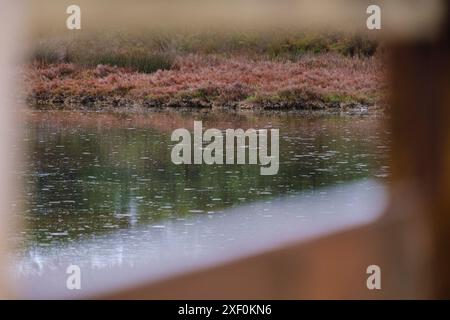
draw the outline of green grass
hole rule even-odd
[[[104,65],[116,66],[126,68],[143,73],[151,73],[160,70],[170,69],[173,65],[174,61],[174,57],[168,54],[155,52],[135,51],[128,52],[106,52],[95,55],[84,56],[75,60],[74,62],[89,66]]]
[[[34,46],[29,57],[30,60],[39,64],[48,64],[65,62],[88,66],[106,65],[127,68],[137,72],[150,73],[160,70],[171,69],[175,60],[175,55],[168,50],[160,50],[153,46],[143,45],[133,38],[126,41],[120,37],[105,37],[96,36],[90,37],[48,39],[40,39]]]
[[[268,33],[231,32],[227,33],[207,32],[192,34],[180,32],[155,32],[151,33],[135,34],[116,34],[80,36],[73,38],[41,38],[35,45],[30,57],[32,61],[48,64],[58,62],[71,62],[89,66],[101,64],[129,68],[138,72],[151,73],[160,69],[169,69],[173,67],[176,56],[190,53],[232,55],[263,56],[270,59],[283,59],[296,60],[306,54],[316,54],[330,52],[338,53],[347,56],[373,56],[379,44],[367,38],[355,35],[343,35],[335,33],[291,32],[280,31]]]
[[[61,55],[56,48],[46,44],[37,44],[31,53],[30,60],[31,60],[39,64],[47,65],[53,63],[62,62],[63,59]]]

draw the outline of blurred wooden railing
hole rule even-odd
[[[8,298],[14,296],[8,270],[8,252],[7,239],[11,231],[15,226],[12,217],[13,203],[18,190],[18,185],[15,173],[17,160],[13,150],[18,151],[17,147],[19,139],[21,123],[19,115],[19,109],[15,101],[15,87],[17,84],[16,69],[13,67],[20,61],[22,45],[21,40],[24,32],[22,23],[23,17],[18,3],[10,3],[6,1],[1,1],[0,20],[0,156],[0,251],[0,298]]]
[[[354,33],[365,33],[395,40],[427,38],[435,34],[442,21],[444,1],[440,0],[261,0],[213,0],[149,0],[145,1],[135,0],[76,0],[82,11],[82,33],[101,32],[106,34],[116,31],[122,31],[128,34],[136,31],[140,34],[145,31],[180,29],[187,31],[222,30],[271,30],[279,28],[319,30],[324,29]],[[74,1],[66,0],[42,0],[38,1],[29,1],[26,6],[33,35],[45,34],[66,35],[65,23],[66,15],[60,14]],[[372,4],[379,5],[382,9],[382,28],[374,32],[366,28],[367,7]]]
[[[448,273],[450,269],[450,32],[450,12],[448,6],[446,22],[436,40],[431,42],[412,42],[394,45],[391,64],[392,114],[391,126],[393,138],[392,155],[393,165],[392,170],[394,183],[392,189],[393,196],[397,190],[405,190],[406,194],[401,197],[393,197],[392,201],[400,203],[412,201],[421,203],[416,208],[425,226],[429,228],[430,241],[425,249],[429,257],[433,297],[450,298],[450,277]],[[409,215],[408,211],[404,210],[400,214]],[[410,234],[409,238],[413,239],[416,234]]]

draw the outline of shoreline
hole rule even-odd
[[[232,112],[277,113],[296,112],[314,114],[332,114],[365,115],[384,113],[387,108],[386,106],[367,105],[359,103],[332,103],[328,104],[321,101],[312,101],[293,103],[278,103],[248,106],[239,104],[217,105],[208,101],[200,101],[196,99],[188,100],[184,100],[178,103],[173,101],[166,103],[158,101],[123,99],[115,97],[65,97],[55,96],[47,99],[37,98],[27,98],[25,104],[30,110],[49,111],[54,111],[107,112],[121,112],[130,113],[167,111],[184,112],[190,111],[195,112]]]
[[[99,108],[86,107],[82,105],[73,105],[69,106],[61,105],[46,105],[44,104],[31,106],[25,102],[26,107],[24,112],[32,114],[35,113],[54,113],[83,114],[96,114],[111,115],[119,117],[138,116],[150,116],[153,114],[193,115],[200,115],[198,116],[211,115],[244,116],[260,116],[299,115],[305,118],[336,117],[361,117],[380,118],[389,117],[389,113],[386,112],[386,108],[380,108],[370,107],[339,109],[341,108],[325,109],[267,109],[255,108],[251,109],[217,108],[213,108],[169,107],[165,106],[161,107],[147,107],[137,106],[122,108],[107,106]]]

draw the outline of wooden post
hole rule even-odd
[[[14,2],[3,2],[0,12],[0,156],[0,264],[0,298],[9,298],[13,296],[11,288],[10,278],[8,274],[8,251],[7,240],[13,225],[12,217],[13,203],[16,196],[16,183],[17,177],[15,173],[15,168],[16,160],[13,153],[15,148],[17,133],[19,133],[18,109],[13,101],[15,86],[14,68],[17,57],[20,55],[19,48],[18,34],[20,29],[20,16],[19,5]]]
[[[450,70],[449,13],[447,8],[446,28],[436,41],[424,43],[402,44],[394,46],[391,67],[392,111],[392,128],[393,144],[392,149],[394,189],[407,184],[409,193],[403,195],[404,199],[398,199],[394,197],[393,201],[418,200],[422,203],[422,214],[429,229],[431,242],[429,249],[433,293],[436,298],[450,298],[450,139]]]

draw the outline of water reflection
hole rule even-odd
[[[91,239],[47,247],[33,248],[33,257],[23,257],[16,261],[16,274],[23,279],[27,279],[24,291],[25,296],[43,298],[75,297],[79,294],[86,296],[103,290],[108,291],[117,288],[141,284],[144,279],[147,283],[164,277],[230,261],[239,257],[246,257],[294,242],[308,239],[372,221],[382,213],[386,198],[383,186],[370,180],[361,180],[356,182],[315,190],[304,191],[272,200],[260,200],[236,208],[228,209],[223,213],[191,215],[191,217],[160,221],[156,224],[121,230],[110,234],[101,234]],[[68,290],[65,286],[67,276],[66,269],[70,264],[77,264],[83,271],[83,291]]]
[[[378,119],[334,116],[306,117],[297,113],[264,115],[203,113],[191,114],[168,112],[128,115],[61,112],[34,112],[28,116],[26,128],[26,167],[23,173],[25,190],[22,201],[26,209],[24,231],[19,240],[19,245],[39,266],[40,256],[31,252],[41,247],[55,247],[86,239],[93,239],[122,230],[131,230],[140,226],[152,225],[153,229],[164,228],[164,223],[190,217],[221,214],[225,209],[264,199],[269,200],[284,195],[289,195],[366,177],[385,177],[389,169],[386,163],[387,138]],[[280,170],[276,176],[260,176],[259,165],[173,165],[170,160],[171,147],[176,143],[170,141],[170,133],[176,128],[183,127],[191,129],[194,120],[202,120],[205,128],[280,128]]]

